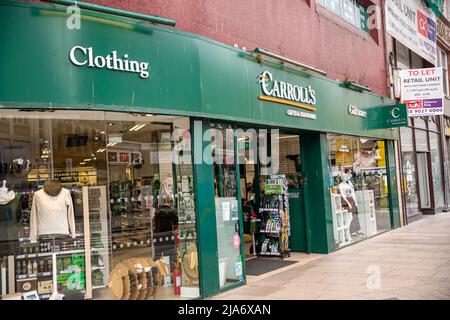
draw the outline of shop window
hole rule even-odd
[[[369,32],[368,21],[368,17],[367,8],[361,5],[358,1],[354,0],[317,0],[316,3],[327,9],[342,18],[356,27],[366,32]]]
[[[434,191],[434,199],[436,208],[444,206],[444,192],[442,176],[442,167],[440,153],[440,143],[439,134],[437,133],[430,132],[430,146],[431,168],[431,174]]]
[[[195,206],[191,162],[171,162],[174,147],[184,146],[183,152],[190,154],[189,118],[160,116],[146,117],[120,113],[55,111],[50,114],[9,110],[2,110],[1,128],[8,127],[8,136],[2,135],[0,141],[0,180],[6,182],[0,186],[0,257],[8,257],[1,272],[16,279],[15,288],[19,292],[36,290],[41,299],[48,299],[51,293],[95,299],[158,299],[170,297],[190,298],[199,296],[199,281],[196,242]],[[174,296],[174,275],[178,275],[179,294]],[[52,283],[53,273],[57,273],[57,283]],[[21,123],[28,125],[27,132],[22,128]],[[12,293],[10,288],[4,292],[2,287],[2,294]],[[56,212],[58,219],[49,219]]]
[[[109,197],[111,211],[112,247],[113,268],[123,264],[132,268],[141,261],[158,262],[164,267],[161,275],[162,287],[158,289],[158,297],[178,297],[192,298],[199,296],[199,288],[198,259],[196,241],[197,237],[192,163],[186,155],[190,155],[190,142],[189,119],[184,117],[153,116],[151,117],[106,113],[108,141],[105,152],[108,159],[109,185]],[[181,150],[183,153],[175,153],[181,158],[173,159],[175,150]],[[179,291],[174,291],[173,286],[177,286]]]
[[[430,186],[429,181],[428,158],[428,154],[423,152],[417,152],[417,160],[418,178],[419,186],[420,202],[421,208],[430,208],[431,206]]]
[[[413,139],[413,129],[406,127],[400,127],[401,137],[402,159],[403,182],[402,186],[403,192],[405,196],[406,206],[406,212],[408,217],[412,216],[418,213],[419,211],[418,197],[416,187],[417,183],[416,180],[416,166],[414,154]]]
[[[414,120],[414,127],[416,128],[427,129],[427,117],[415,117]]]
[[[447,53],[439,47],[438,46],[437,55],[437,67],[442,67],[443,69],[443,80],[444,94],[447,95],[449,94],[448,74],[448,60]]]
[[[424,63],[423,58],[414,52],[408,49],[411,55],[411,69],[418,69],[426,67],[424,65]]]
[[[213,160],[214,176],[215,202],[216,223],[217,237],[219,280],[220,288],[225,288],[236,283],[243,282],[244,278],[242,271],[241,241],[240,232],[239,210],[237,180],[237,166],[235,156],[235,147],[234,130],[232,126],[223,124],[211,124],[210,130],[211,146],[211,156]]]
[[[416,151],[419,152],[428,152],[429,150],[428,143],[427,132],[423,130],[417,129],[415,131],[416,147]]]
[[[409,69],[410,67],[410,51],[408,48],[398,41],[395,41],[396,54],[396,58],[397,68],[402,69]]]
[[[366,138],[335,135],[328,135],[329,156],[332,186],[331,190],[334,234],[336,246],[340,247],[366,238],[391,228],[388,196],[388,185],[386,168],[385,149],[385,142]]]
[[[439,132],[438,121],[439,123],[439,116],[430,116],[428,119],[428,129],[431,131]]]
[[[403,152],[413,152],[414,148],[413,147],[413,132],[411,128],[407,127],[402,127],[400,128],[401,140],[401,147]]]

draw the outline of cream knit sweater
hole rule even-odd
[[[42,189],[34,193],[31,213],[30,216],[30,243],[37,243],[37,237],[41,235],[62,234],[70,235],[75,239],[75,225],[74,212],[72,200],[69,190],[62,188],[59,194],[54,197],[49,195]]]

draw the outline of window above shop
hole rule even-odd
[[[354,26],[368,33],[369,33],[367,8],[362,5],[356,0],[316,0],[317,4],[327,9],[333,13],[337,15]]]
[[[443,85],[444,89],[444,93],[447,97],[449,94],[448,74],[448,61],[447,54],[445,51],[438,47],[437,56],[437,66],[443,68],[443,78],[444,82]]]

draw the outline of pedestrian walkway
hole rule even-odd
[[[260,280],[252,282],[245,286],[218,295],[213,299],[235,299],[252,300],[275,299],[398,299],[402,300],[413,299],[450,299],[450,213],[445,213],[434,216],[426,217],[405,227],[388,232],[301,265]]]

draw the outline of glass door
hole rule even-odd
[[[430,200],[430,190],[429,181],[428,162],[427,153],[417,153],[417,168],[418,172],[419,190],[421,206],[423,208],[430,208],[431,205]]]
[[[234,284],[244,281],[242,265],[240,226],[238,196],[237,167],[235,159],[234,144],[234,128],[218,124],[211,129],[211,147],[214,171],[215,202],[216,212],[216,220],[218,251],[219,279],[221,289]]]

